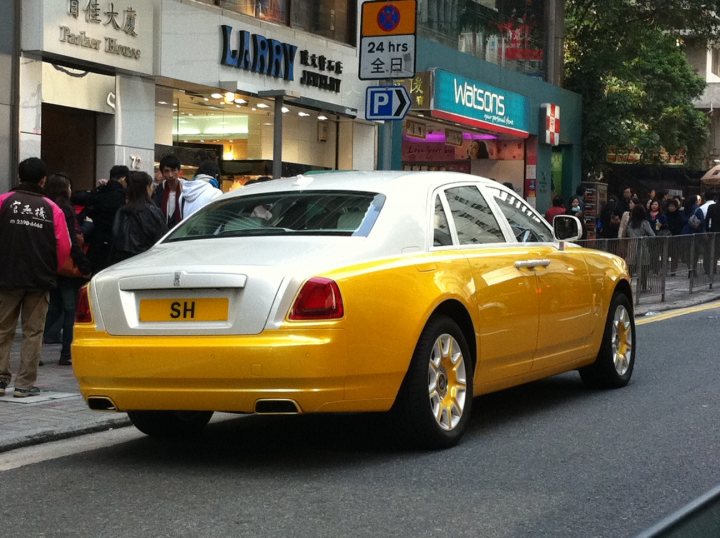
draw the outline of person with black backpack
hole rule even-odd
[[[125,205],[117,211],[113,225],[113,237],[110,262],[115,263],[129,258],[147,250],[157,242],[168,230],[164,216],[160,210],[151,200],[152,178],[147,172],[130,172],[127,182],[127,200]]]

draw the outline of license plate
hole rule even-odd
[[[226,321],[228,317],[228,298],[173,298],[171,299],[146,299],[140,301],[140,322],[187,322],[210,321]]]

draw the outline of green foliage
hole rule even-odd
[[[583,95],[583,172],[597,172],[603,167],[609,145],[624,148],[638,148],[647,161],[657,157],[663,147],[671,153],[685,147],[691,160],[701,156],[708,131],[708,119],[704,113],[693,108],[692,101],[701,95],[705,84],[689,64],[682,46],[683,39],[690,36],[703,42],[714,40],[720,29],[720,0],[705,2],[690,0],[566,0],[566,45],[565,52],[566,88]]]

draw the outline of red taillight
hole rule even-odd
[[[336,319],[342,317],[344,312],[342,299],[339,288],[336,282],[330,279],[319,277],[315,277],[308,280],[303,286],[299,293],[291,310],[289,318],[295,320]]]
[[[93,321],[89,303],[88,292],[88,286],[87,285],[80,287],[76,306],[75,323],[91,323]]]

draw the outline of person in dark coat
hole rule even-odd
[[[71,181],[65,174],[54,174],[48,179],[45,189],[48,196],[63,212],[70,236],[71,244],[70,256],[74,265],[75,272],[59,273],[57,280],[57,287],[50,292],[50,301],[45,324],[44,337],[47,344],[50,339],[58,339],[62,330],[62,335],[60,341],[62,345],[58,365],[71,365],[71,347],[77,300],[79,288],[86,282],[92,272],[92,265],[83,252],[82,247],[84,240],[75,212],[70,203],[71,193]]]
[[[602,207],[598,221],[600,236],[609,239],[617,239],[619,231],[620,218],[622,214],[618,214],[618,201],[616,197],[611,195],[607,201]]]
[[[158,207],[151,201],[150,196],[152,189],[152,179],[150,175],[144,172],[131,172],[127,182],[127,203],[117,212],[113,226],[113,233],[112,250],[110,258],[110,263],[116,263],[146,251],[156,243],[168,230],[164,216]]]
[[[92,219],[94,226],[90,238],[87,256],[92,263],[93,273],[97,273],[108,266],[112,240],[112,228],[116,213],[125,203],[125,184],[130,172],[127,166],[121,165],[111,167],[109,180],[104,184],[98,187],[85,201],[87,216]]]
[[[61,209],[45,195],[43,188],[47,179],[46,165],[38,158],[32,157],[21,162],[18,167],[20,182],[12,191],[0,195],[0,249],[4,263],[0,263],[0,396],[4,395],[11,380],[10,361],[10,351],[19,320],[22,325],[22,341],[20,355],[20,365],[15,381],[14,397],[19,398],[40,395],[40,389],[35,385],[42,346],[42,338],[49,300],[49,291],[56,286],[58,269],[65,263],[70,251],[70,240],[64,215]]]

